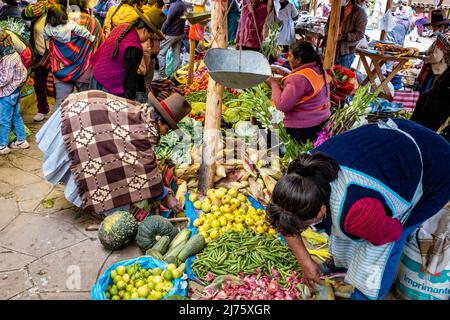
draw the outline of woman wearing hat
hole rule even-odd
[[[107,215],[118,210],[129,210],[131,204],[148,199],[162,200],[163,204],[177,214],[183,209],[164,186],[154,150],[162,135],[178,128],[177,123],[190,112],[191,108],[182,95],[173,94],[165,100],[160,102],[150,94],[147,103],[143,104],[96,90],[91,90],[70,95],[37,134],[36,140],[44,155],[43,171],[47,180],[54,184],[62,183],[65,187],[65,198],[76,206],[99,215]]]
[[[139,98],[137,92],[146,92],[146,87],[144,75],[147,75],[153,67],[151,60],[155,55],[145,50],[144,47],[151,39],[142,42],[143,36],[146,37],[152,34],[162,36],[153,21],[158,20],[156,24],[161,24],[162,19],[154,18],[163,15],[161,9],[153,5],[145,14],[137,8],[132,8],[137,17],[132,23],[123,23],[114,28],[106,39],[104,43],[90,60],[93,66],[92,70],[91,89],[96,89],[100,90],[133,100],[139,99],[140,102],[146,101],[142,99],[142,93]],[[140,72],[142,64],[146,66],[147,70]]]
[[[450,144],[434,132],[411,121],[390,118],[388,121],[363,126],[332,138],[308,154],[304,154],[289,164],[287,173],[275,186],[268,209],[270,222],[285,238],[295,255],[309,286],[320,280],[321,268],[313,261],[299,235],[304,228],[322,221],[326,232],[330,235],[329,246],[336,267],[347,269],[345,281],[356,288],[352,299],[383,299],[392,285],[407,237],[422,223],[433,216],[447,204],[450,199]]]
[[[146,18],[145,23],[149,28],[137,28],[137,30],[143,51],[142,59],[138,69],[139,79],[138,95],[141,102],[145,101],[146,93],[146,89],[153,79],[154,69],[156,58],[160,51],[160,42],[165,38],[160,30],[166,18],[162,10],[164,3],[162,0],[149,0],[146,5],[140,5],[141,1],[135,0],[123,0],[118,7],[112,7],[105,18],[104,28],[106,37],[117,27],[124,23],[132,23],[143,16],[143,12]]]
[[[425,64],[419,76],[420,93],[422,94],[430,90],[434,83],[435,79],[445,71],[450,65],[450,35],[449,30],[450,20],[447,18],[442,10],[433,10],[431,13],[431,22],[423,25],[426,26],[431,26],[433,30],[434,34],[437,38],[430,48],[425,52],[425,56],[423,58]]]

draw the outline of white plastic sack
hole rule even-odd
[[[404,299],[419,300],[449,300],[450,296],[450,268],[449,253],[450,247],[447,240],[449,236],[448,211],[444,210],[424,223],[420,228],[409,237],[402,255],[398,270],[396,285],[399,296]],[[427,243],[428,240],[433,243]]]
[[[359,42],[357,46],[357,48],[366,49],[368,48],[368,42],[366,38],[367,37],[363,37]]]
[[[380,20],[380,26],[379,24],[380,29],[385,31],[388,32],[392,31],[394,29],[395,25],[394,17],[393,16],[390,10],[388,10],[385,14]]]

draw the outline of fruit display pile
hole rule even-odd
[[[190,194],[189,200],[193,202],[194,208],[201,212],[193,224],[198,228],[199,234],[203,235],[206,242],[217,239],[229,231],[242,231],[247,228],[251,229],[257,233],[268,233],[276,236],[275,230],[271,228],[266,220],[266,211],[254,208],[251,203],[244,194],[240,193],[236,188],[227,189],[223,187],[218,189],[210,189],[202,200],[198,199],[198,195],[194,193]]]
[[[165,297],[173,288],[173,280],[181,277],[184,271],[183,269],[179,269],[173,264],[168,264],[166,270],[162,270],[161,268],[145,269],[141,268],[136,262],[134,265],[125,267],[126,266],[119,266],[114,270],[110,272],[111,283],[105,292],[107,299],[112,300],[148,299],[149,300],[159,300]]]

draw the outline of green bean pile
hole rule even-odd
[[[204,280],[207,273],[209,272],[217,276],[222,275],[236,275],[240,273],[249,274],[254,274],[257,267],[263,272],[270,275],[274,267],[280,274],[280,284],[285,284],[286,278],[290,276],[293,270],[300,273],[300,268],[295,257],[288,246],[282,243],[280,239],[266,234],[257,234],[252,230],[248,229],[242,232],[228,232],[218,239],[209,242],[206,248],[199,254],[192,264],[192,269],[200,279]]]

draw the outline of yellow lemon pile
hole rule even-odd
[[[277,235],[275,230],[270,227],[266,219],[266,211],[254,208],[244,194],[240,193],[237,189],[233,188],[229,189],[223,188],[217,189],[209,189],[206,196],[201,201],[196,193],[189,194],[189,199],[193,204],[195,209],[203,211],[194,222],[194,226],[198,228],[199,233],[204,237],[206,242],[219,238],[228,231],[242,231],[246,228],[251,228],[258,233],[267,233]]]

